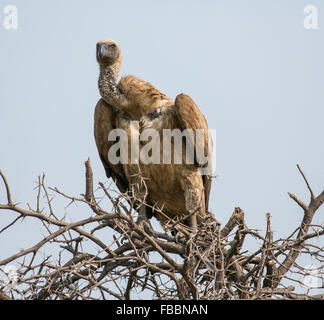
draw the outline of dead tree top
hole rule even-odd
[[[36,207],[23,207],[13,202],[9,184],[4,174],[0,171],[7,203],[0,204],[1,213],[15,215],[13,221],[0,228],[0,241],[5,245],[6,233],[14,229],[16,224],[22,220],[33,219],[40,222],[45,236],[40,241],[0,261],[0,299],[116,299],[125,300],[142,297],[156,299],[318,299],[324,299],[324,250],[322,238],[324,231],[324,226],[312,224],[313,218],[324,200],[324,191],[317,196],[313,192],[301,168],[297,166],[310,194],[310,199],[308,204],[289,193],[290,198],[302,209],[303,217],[300,226],[284,239],[274,239],[273,235],[271,214],[266,215],[266,234],[250,228],[245,223],[243,210],[239,207],[235,208],[227,223],[222,226],[209,216],[199,226],[199,232],[191,232],[182,226],[181,220],[171,221],[164,231],[159,232],[149,227],[136,224],[135,220],[136,212],[133,207],[137,200],[111,190],[102,183],[94,190],[93,175],[89,159],[85,164],[86,170],[86,193],[78,197],[69,196],[55,188],[46,188],[44,176],[38,178],[37,189]],[[55,195],[68,200],[68,205],[77,204],[89,207],[89,214],[81,220],[71,222],[72,217],[62,216],[54,212],[52,202]],[[298,261],[304,256],[311,257],[315,267],[311,270],[302,266]],[[246,248],[244,240],[250,236],[259,247],[254,251]],[[102,204],[110,201],[109,210],[105,209]],[[102,236],[104,232],[110,237]]]

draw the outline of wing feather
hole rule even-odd
[[[116,142],[112,141],[108,141],[108,135],[111,130],[116,128],[116,121],[115,121],[118,110],[108,104],[102,99],[100,99],[97,104],[95,109],[94,120],[94,134],[95,140],[100,158],[104,167],[106,174],[108,178],[112,178],[121,193],[127,192],[131,193],[131,190],[129,190],[129,184],[123,168],[123,165],[119,163],[117,164],[113,164],[109,161],[108,154],[110,147]],[[153,214],[152,208],[148,207],[146,209],[146,214],[148,218],[152,218]]]
[[[208,146],[211,141],[209,138],[209,133],[207,121],[193,100],[187,95],[183,94],[179,94],[176,98],[175,103],[177,116],[182,130],[189,129],[193,129],[193,137],[189,137],[188,141],[194,153],[197,166],[201,166],[201,163],[203,163],[202,159],[199,159],[199,152],[197,152],[197,145],[195,140],[196,134],[196,129],[202,129],[204,133],[204,156],[208,156],[210,152],[212,146]],[[202,177],[204,186],[205,196],[205,205],[207,211],[208,205],[211,186],[211,175],[203,175]],[[208,162],[203,166],[210,164]],[[210,156],[208,161],[211,159]]]
[[[113,179],[119,190],[123,193],[127,191],[128,187],[128,182],[125,175],[122,164],[113,164],[108,160],[108,154],[110,147],[116,142],[112,141],[108,141],[108,137],[109,133],[112,129],[116,128],[115,122],[115,118],[117,110],[108,104],[102,99],[100,99],[97,104],[95,109],[94,120],[94,134],[95,140],[100,158],[104,167],[107,177]]]

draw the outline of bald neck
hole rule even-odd
[[[121,66],[121,62],[117,60],[117,62],[111,65],[100,65],[100,72],[98,82],[98,86],[100,94],[105,101],[109,104],[117,108],[117,109],[124,110],[127,106],[127,100],[120,91],[117,86],[117,80],[119,76]]]
[[[121,63],[122,62],[118,61],[117,62],[111,65],[100,65],[100,75],[104,75],[106,74],[113,78],[117,84],[117,80],[119,76],[121,67]]]

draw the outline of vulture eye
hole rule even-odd
[[[117,46],[114,44],[110,44],[109,47],[111,49],[113,49]]]

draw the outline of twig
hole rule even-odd
[[[0,169],[0,176],[1,176],[5,186],[7,195],[7,203],[9,206],[13,206],[12,200],[11,198],[11,194],[9,186],[5,176],[4,175]]]

